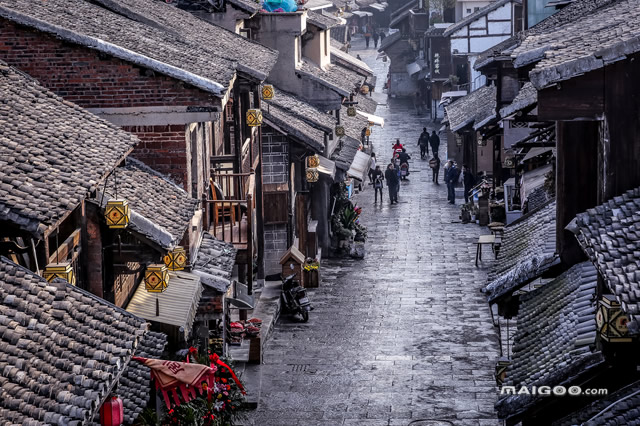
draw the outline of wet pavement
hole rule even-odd
[[[383,203],[374,204],[372,186],[356,196],[356,203],[364,208],[361,219],[368,229],[365,259],[322,259],[322,286],[309,292],[314,306],[308,323],[300,323],[288,316],[281,317],[267,346],[262,367],[262,390],[258,409],[251,413],[249,424],[269,426],[284,425],[356,425],[360,426],[405,425],[498,425],[493,406],[497,396],[493,373],[498,354],[497,334],[492,325],[488,305],[479,290],[486,279],[486,270],[475,268],[474,261],[477,237],[487,232],[476,225],[459,223],[459,206],[447,205],[445,184],[433,185],[427,161],[420,161],[417,140],[422,127],[435,127],[424,117],[418,117],[410,101],[387,98],[381,94],[388,64],[376,59],[377,51],[351,50],[353,55],[359,54],[378,74],[376,99],[382,103],[376,112],[387,120],[384,129],[375,127],[372,137],[380,164],[391,157],[391,141],[399,137],[412,156],[410,181],[402,183],[398,204],[390,206],[386,187]],[[446,158],[445,142],[440,147],[440,158]]]

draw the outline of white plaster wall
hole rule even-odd
[[[512,25],[510,21],[508,22],[489,22],[489,27],[488,27],[490,35],[491,34],[511,34],[511,31]]]
[[[476,19],[469,24],[469,28],[471,29],[486,28],[487,24],[487,20],[485,15]]]
[[[488,17],[489,15],[489,20],[507,20],[511,19],[511,15],[512,5],[511,3],[507,3],[493,11],[489,12]]]
[[[470,30],[470,36],[474,37],[481,36],[487,36],[487,31],[484,29],[477,29],[473,30]]]
[[[510,37],[507,35],[505,36],[495,36],[487,37],[471,38],[471,53],[479,53],[484,51],[494,46],[504,40]]]
[[[459,39],[451,39],[451,52],[455,52],[453,51],[457,49],[458,53],[468,53],[468,39],[466,38],[463,38]]]

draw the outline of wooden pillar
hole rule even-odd
[[[564,229],[577,214],[597,205],[598,201],[598,160],[599,126],[597,121],[560,121],[556,123],[557,147],[556,180],[557,206],[557,243],[557,249],[563,262],[568,265],[572,265],[582,260],[584,255],[572,233]]]
[[[307,258],[307,214],[306,203],[307,195],[306,193],[298,192],[296,198],[296,225],[298,232],[298,248]]]

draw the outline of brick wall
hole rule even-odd
[[[263,126],[262,135],[262,141],[263,147],[262,151],[263,177],[263,183],[267,184],[272,183],[283,183],[288,182],[289,166],[289,145],[288,138],[267,126]]]
[[[168,176],[187,191],[191,189],[190,179],[191,171],[191,164],[189,152],[185,137],[185,125],[171,125],[169,126],[125,126],[123,129],[136,135],[141,141],[136,147],[132,156],[142,161],[155,170]]]
[[[54,37],[0,18],[0,59],[26,72],[38,80],[46,87],[68,100],[86,108],[131,107],[178,105],[195,105],[200,106],[219,105],[219,101],[213,95],[174,79],[82,46],[65,42]]]

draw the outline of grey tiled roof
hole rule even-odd
[[[202,283],[221,292],[225,292],[229,286],[236,257],[237,251],[234,247],[233,244],[218,240],[205,231],[202,242],[193,266],[193,272],[200,275]]]
[[[251,14],[256,13],[261,10],[261,3],[251,0],[226,0],[234,6],[251,13]]]
[[[518,389],[522,386],[553,386],[572,383],[572,378],[603,362],[604,358],[600,352],[594,351],[596,336],[595,305],[593,301],[597,285],[597,272],[589,261],[574,266],[546,285],[521,296],[517,325],[517,331],[514,339],[511,365],[508,367],[505,385],[514,386]],[[506,418],[523,412],[539,401],[537,396],[523,394],[504,396],[497,401],[496,407],[499,418]]]
[[[313,127],[300,119],[292,113],[275,105],[270,104],[267,108],[262,108],[265,120],[283,130],[296,139],[318,152],[322,152],[324,148],[324,132]]]
[[[640,381],[637,381],[621,389],[593,402],[577,411],[554,423],[554,426],[571,426],[575,425],[596,426],[623,425],[638,425],[640,422]]]
[[[0,62],[0,155],[0,219],[41,238],[47,229],[56,226],[66,213],[76,208],[89,192],[95,190],[107,174],[132,150],[139,139],[83,109],[62,99],[39,85],[35,80]]]
[[[342,148],[335,151],[332,157],[332,160],[335,161],[336,167],[345,171],[349,169],[357,152],[360,145],[359,138],[355,139],[350,137],[343,137]]]
[[[640,317],[640,188],[635,188],[600,205],[577,215],[567,228],[575,234],[580,245],[587,255],[596,266],[604,279],[605,283],[621,304],[624,311],[629,314],[630,320],[628,325],[631,330],[638,332]]]
[[[126,366],[147,332],[147,325],[145,321],[89,293],[60,280],[49,283],[41,277],[3,257],[0,260],[0,337],[0,418],[4,424],[84,424],[90,421],[115,384],[115,379]]]
[[[488,5],[469,15],[465,18],[448,27],[443,34],[446,38],[447,37],[462,28],[468,25],[476,20],[481,17],[487,15],[491,12],[511,2],[521,4],[521,0],[498,0],[492,2]]]
[[[123,401],[124,411],[124,424],[132,424],[142,412],[149,402],[151,383],[150,368],[139,362],[131,361],[118,381],[118,394]],[[162,355],[167,342],[167,336],[161,333],[153,332],[149,331],[144,335],[136,349],[135,355],[139,357],[158,359],[163,359]]]
[[[329,133],[334,131],[336,123],[336,118],[322,111],[294,95],[287,93],[276,87],[273,99],[265,102],[269,105],[273,105],[294,115],[301,120],[313,127]]]
[[[341,65],[347,68],[351,69],[361,75],[369,78],[373,77],[373,72],[369,66],[364,62],[356,57],[348,53],[343,51],[338,47],[334,46],[333,44],[335,40],[332,38],[331,55],[331,59],[332,63],[336,63]],[[340,42],[335,42],[338,44]]]
[[[535,211],[541,207],[552,198],[544,187],[545,186],[541,186],[536,188],[531,192],[527,198],[528,211]]]
[[[226,29],[198,18],[192,14],[168,4],[164,1],[152,0],[96,0],[97,2],[118,13],[122,13],[130,19],[164,29],[190,41],[194,49],[198,49],[201,55],[211,55],[211,60],[216,61],[251,75],[261,80],[266,78],[275,64],[278,52]],[[245,2],[252,4],[260,10],[260,4],[249,0]]]
[[[522,217],[505,227],[500,250],[494,266],[489,274],[489,283],[484,290],[490,303],[501,297],[511,293],[532,280],[538,277],[545,271],[560,261],[556,251],[556,204],[555,199],[537,211],[533,211]]]
[[[355,97],[354,101],[358,102],[356,108],[361,111],[371,114],[375,114],[377,107],[377,103],[371,96],[365,95],[359,93]],[[342,112],[345,113],[347,112]]]
[[[340,25],[340,20],[334,17],[326,15],[320,12],[309,10],[307,17],[307,23],[310,23],[324,30],[332,28]]]
[[[445,107],[447,116],[451,130],[455,132],[469,125],[479,124],[495,115],[496,103],[496,86],[484,86],[467,95],[458,99]]]
[[[361,133],[363,128],[367,127],[368,121],[365,117],[359,114],[354,117],[348,117],[345,110],[341,114],[341,125],[344,126],[346,136],[359,141],[361,140]]]
[[[386,51],[388,49],[394,44],[398,41],[402,39],[402,35],[400,31],[388,36],[382,41],[378,50],[380,52]]]
[[[474,64],[474,68],[477,69],[489,63],[494,59],[502,57],[506,55],[510,56],[514,49],[518,47],[527,36],[536,36],[551,32],[557,28],[568,23],[575,21],[588,14],[617,0],[577,0],[546,18],[527,30],[521,32],[481,53]]]
[[[258,46],[234,34],[197,19],[188,13],[159,2],[144,0],[145,4],[131,3],[127,0],[108,2],[117,5],[121,13],[115,13],[102,6],[83,0],[51,0],[40,2],[33,2],[29,0],[0,0],[0,16],[15,22],[55,36],[69,42],[85,46],[137,65],[143,66],[222,97],[227,90],[234,77],[240,55],[249,58],[247,46]],[[186,27],[194,18],[199,25],[189,33],[175,21],[183,19]],[[204,40],[218,40],[215,44],[201,42]],[[139,12],[129,12],[129,7]],[[136,16],[134,20],[124,15]],[[174,14],[180,14],[179,18],[175,19]],[[166,21],[160,18],[166,14]],[[257,53],[261,47],[255,47]],[[215,31],[214,35],[206,34]]]
[[[115,170],[116,176],[110,176],[108,180],[105,193],[111,198],[119,198],[127,200],[132,211],[131,228],[158,244],[165,249],[169,249],[180,243],[196,209],[197,200],[190,198],[185,191],[163,175],[153,170],[141,162],[132,158],[128,158],[125,166]],[[158,232],[163,230],[171,236],[170,242],[160,237]],[[155,226],[150,228],[146,226],[149,222]],[[98,195],[100,201],[102,196]]]
[[[335,91],[341,95],[346,97],[351,93],[355,91],[357,86],[364,81],[364,77],[352,71],[337,65],[328,65],[326,71],[320,68],[303,59],[302,64],[297,68],[296,72],[308,76],[324,85],[330,89]]]
[[[605,6],[575,20],[547,32],[526,37],[522,43],[512,54],[515,67],[523,67],[535,62],[538,62],[529,74],[530,80],[536,88],[541,89],[558,82],[569,79],[623,59],[628,55],[640,51],[640,28],[637,23],[640,19],[640,9],[636,0],[621,0]]]
[[[505,107],[500,110],[500,116],[504,118],[514,113],[523,109],[531,106],[537,103],[537,90],[530,82],[526,82],[519,91],[512,103]]]
[[[409,15],[411,10],[418,5],[416,0],[411,0],[398,9],[391,13],[390,17],[391,21],[389,27],[393,28],[403,20]]]

